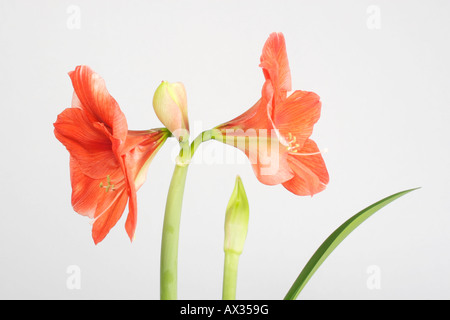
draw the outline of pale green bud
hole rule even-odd
[[[231,196],[226,210],[225,225],[225,229],[224,252],[232,252],[239,255],[242,253],[247,234],[249,217],[249,206],[247,197],[241,178],[237,176],[234,189]]]
[[[153,107],[156,114],[159,119],[168,130],[180,141],[186,141],[189,137],[189,123],[187,113],[187,100],[185,88],[181,82],[171,83],[164,81],[158,86],[155,92],[153,100]]]

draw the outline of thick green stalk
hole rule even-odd
[[[186,179],[189,163],[194,153],[201,142],[212,139],[208,131],[204,131],[190,145],[181,143],[181,150],[179,154],[170,185],[166,205],[162,234],[160,272],[160,298],[163,300],[173,300],[177,299],[177,277],[178,255],[178,246],[182,204]]]
[[[237,276],[238,272],[239,254],[229,251],[225,253],[224,271],[223,276],[223,287],[222,300],[235,300],[236,298]]]
[[[162,300],[173,300],[177,299],[177,275],[178,253],[179,227],[180,228],[181,213],[185,184],[188,167],[186,164],[184,166],[177,164],[175,168],[169,189],[167,200],[163,227],[163,231],[161,249],[160,289],[160,296]]]

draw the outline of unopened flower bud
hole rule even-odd
[[[159,119],[163,124],[180,142],[189,139],[189,125],[187,113],[187,101],[185,87],[181,82],[171,83],[163,81],[156,90],[154,95],[153,102],[154,111]]]
[[[249,217],[249,206],[247,197],[241,178],[237,176],[234,189],[229,201],[226,211],[225,224],[225,231],[224,252],[232,252],[239,255],[242,253],[247,234]]]

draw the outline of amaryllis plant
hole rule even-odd
[[[258,180],[265,185],[281,185],[294,194],[300,196],[312,196],[325,190],[330,178],[321,151],[311,137],[314,125],[320,119],[321,101],[317,93],[298,90],[292,92],[291,75],[283,33],[272,33],[264,45],[259,65],[265,80],[261,90],[261,98],[251,107],[235,118],[203,132],[194,139],[190,139],[186,89],[181,82],[173,83],[162,81],[154,93],[153,103],[154,111],[164,127],[140,131],[129,130],[126,119],[117,102],[108,92],[104,80],[88,66],[79,66],[69,73],[74,90],[71,106],[59,114],[54,125],[55,137],[68,149],[70,156],[70,177],[72,188],[72,206],[75,211],[92,219],[92,237],[95,244],[101,242],[120,219],[128,204],[128,211],[125,228],[129,238],[133,240],[137,222],[137,192],[145,181],[148,168],[153,158],[168,138],[178,139],[180,148],[166,201],[161,250],[160,289],[160,299],[177,299],[177,276],[178,240],[183,196],[189,164],[199,145],[204,141],[215,140],[235,147],[245,153]],[[223,289],[223,299],[235,299],[239,256],[243,250],[247,232],[250,207],[241,178],[237,177],[227,208],[217,208],[218,213],[225,211],[225,223]],[[410,189],[387,197],[359,212],[344,223],[327,239],[306,264],[284,298],[295,299],[313,274],[338,244],[354,229],[375,212],[392,201],[415,189]]]

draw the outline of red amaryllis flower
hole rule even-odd
[[[326,185],[329,181],[328,173],[320,151],[314,141],[310,139],[314,125],[320,117],[321,105],[319,96],[312,92],[296,91],[289,96],[286,95],[291,89],[291,78],[284,37],[282,33],[272,33],[266,42],[263,49],[260,66],[263,70],[265,81],[262,90],[262,96],[252,108],[236,118],[216,127],[216,139],[235,146],[242,150],[249,158],[257,177],[262,183],[270,185],[282,184],[285,188],[297,195],[313,195],[325,189]]]
[[[64,144],[70,154],[70,168],[72,191],[72,206],[76,212],[93,219],[92,235],[95,245],[103,240],[122,215],[128,202],[129,212],[126,221],[125,227],[129,237],[133,240],[136,227],[137,208],[136,197],[136,192],[144,183],[149,163],[170,134],[167,129],[157,129],[145,131],[129,131],[126,119],[119,106],[112,96],[107,91],[104,80],[87,66],[78,66],[75,70],[69,73],[74,89],[72,107],[66,109],[58,115],[57,120],[54,124],[54,132],[57,139]]]

